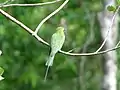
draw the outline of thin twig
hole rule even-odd
[[[67,4],[69,0],[66,0],[61,6],[49,15],[41,21],[35,30],[35,33],[34,31],[33,35],[37,34],[41,26],[49,19],[58,12]]]
[[[33,33],[33,32],[30,28],[26,26],[21,22],[16,19],[1,9],[0,8],[0,13],[7,18],[15,23],[28,32],[28,33],[32,35]],[[96,53],[95,52],[91,53],[71,53],[60,50],[59,52],[60,52],[67,55],[74,56],[86,56],[97,55],[106,53],[110,51],[116,50],[116,49],[120,48],[120,46],[117,47],[103,51]],[[34,35],[34,38],[38,39],[37,40],[45,45],[49,46],[49,43],[48,43],[42,39],[42,38],[37,35]]]
[[[8,0],[2,3],[0,3],[0,6],[2,6],[6,4],[12,0]]]
[[[76,50],[77,49],[79,49],[79,47],[75,47],[77,48],[74,48],[68,51],[70,53]],[[80,49],[81,49],[81,48],[80,47]]]
[[[118,47],[120,44],[120,40],[116,45],[115,47]]]
[[[97,54],[101,49],[102,49],[106,42],[108,38],[110,31],[112,31],[112,27],[114,23],[115,17],[116,17],[119,10],[120,6],[118,6],[112,18],[110,27],[109,28],[107,32],[107,34],[105,38],[105,39],[101,45],[96,51]]]
[[[0,5],[0,7],[17,7],[15,6],[24,7],[28,7],[39,6],[51,4],[61,1],[62,0],[56,0],[54,1],[42,3],[29,4],[12,4],[4,5]]]

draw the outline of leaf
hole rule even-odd
[[[0,74],[1,76],[4,72],[4,69],[0,67]]]
[[[107,7],[107,10],[110,11],[115,11],[116,9],[116,7],[111,5]]]

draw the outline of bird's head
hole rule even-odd
[[[64,27],[59,27],[58,26],[57,31],[64,31],[65,30]]]

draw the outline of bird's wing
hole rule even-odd
[[[62,47],[65,40],[65,35],[63,34],[57,33],[57,32],[53,34],[51,40],[51,48],[53,53],[57,53]]]

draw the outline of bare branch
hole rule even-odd
[[[116,45],[115,47],[118,47],[120,44],[120,40]]]
[[[98,49],[97,51],[96,49],[96,53],[97,53],[102,49],[106,42],[108,38],[108,36],[110,32],[111,30],[112,32],[112,27],[114,23],[115,17],[116,17],[119,10],[120,6],[118,7],[117,8],[115,12],[111,21],[111,24],[107,32],[106,38],[105,39],[101,45]]]
[[[90,53],[71,53],[60,50],[60,52],[66,55],[73,56],[90,56],[103,54],[109,52],[120,48],[120,46],[119,46],[117,47],[116,47],[102,51],[101,51],[97,53],[96,52]]]
[[[89,53],[71,53],[60,50],[59,52],[60,52],[67,55],[72,56],[86,56],[97,55],[106,53],[117,49],[120,48],[120,46],[117,47],[103,51],[96,53],[97,52]],[[21,27],[25,30],[30,34],[32,35],[34,33],[30,28],[26,26],[21,22],[16,19],[1,9],[0,8],[0,13],[10,20],[12,21]],[[37,40],[45,45],[50,46],[49,43],[48,43],[42,39],[42,38],[37,35],[34,35],[34,38],[38,39]]]
[[[58,12],[67,4],[69,0],[66,0],[61,6],[49,15],[41,21],[35,30],[35,33],[34,31],[33,35],[37,34],[41,26],[49,19]]]
[[[15,6],[24,7],[28,7],[39,6],[51,4],[61,1],[62,0],[56,0],[54,1],[42,3],[29,4],[14,4],[2,5],[4,4],[0,5],[0,7],[17,7]]]

